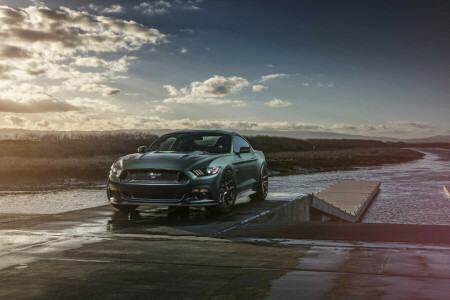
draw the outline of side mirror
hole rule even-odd
[[[147,150],[147,146],[140,146],[137,148],[137,152],[140,153],[145,153]]]
[[[251,152],[250,147],[241,147],[239,151],[239,154],[244,153],[249,153]]]

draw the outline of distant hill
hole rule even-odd
[[[231,131],[237,131],[244,135],[249,136],[265,135],[272,136],[280,136],[301,139],[355,139],[387,141],[396,142],[419,143],[450,143],[450,135],[438,135],[425,138],[411,139],[402,139],[386,137],[377,137],[358,135],[345,134],[330,132],[304,131],[263,131],[249,130],[231,129]],[[15,138],[22,138],[30,135],[53,134],[65,134],[69,135],[86,134],[97,135],[122,133],[127,134],[142,133],[160,135],[174,130],[172,129],[144,130],[122,130],[100,131],[41,131],[18,129],[0,129],[0,139]]]
[[[277,136],[281,136],[302,139],[363,139],[368,140],[391,141],[400,141],[400,139],[391,138],[387,137],[374,137],[359,135],[344,134],[331,132],[302,131],[266,131],[244,130],[236,130],[244,135],[251,136],[262,135]]]
[[[425,138],[413,139],[409,139],[403,140],[404,142],[411,143],[450,143],[450,135],[435,135],[437,136],[433,136]]]

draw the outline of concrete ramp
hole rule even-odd
[[[378,181],[363,181],[345,180],[339,182],[332,186],[312,196],[311,207],[321,212],[333,217],[352,222],[357,222],[361,218],[365,211],[377,194],[381,183]]]
[[[278,224],[297,224],[298,222],[321,221],[339,221],[358,222],[372,201],[376,196],[379,190],[381,182],[375,181],[360,181],[346,180],[341,181],[330,187],[316,194],[312,194],[287,202],[253,218],[249,223]]]

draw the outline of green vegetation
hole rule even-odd
[[[14,185],[28,183],[26,184],[57,182],[62,182],[72,179],[87,182],[105,182],[110,167],[115,159],[123,155],[136,152],[137,147],[141,145],[149,145],[158,137],[154,135],[142,134],[105,134],[103,135],[74,135],[70,136],[48,135],[19,140],[0,140],[0,175],[1,189],[10,188]],[[378,141],[362,140],[304,140],[280,137],[263,136],[247,137],[255,149],[264,151],[270,170],[282,174],[303,173],[344,169],[349,169],[361,166],[375,166],[383,164],[405,162],[423,158],[422,154],[413,150],[403,149],[405,143],[386,143]]]
[[[88,157],[100,155],[114,155],[119,156],[135,152],[137,148],[142,145],[150,145],[157,137],[156,135],[134,134],[108,134],[104,135],[77,135],[73,136],[43,135],[37,139],[5,140],[0,140],[0,157],[9,157],[44,158],[67,157],[65,158],[78,157]]]
[[[400,142],[392,143],[394,142],[385,142],[372,140],[326,139],[309,139],[305,140],[285,137],[261,136],[256,136],[252,137],[246,137],[254,148],[262,150],[266,153],[273,152],[286,152],[309,151],[337,150],[342,149],[365,148],[387,148],[389,147],[398,148],[407,146],[407,144]]]
[[[280,172],[280,174],[307,173],[322,171],[343,170],[348,170],[356,167],[375,166],[386,164],[401,163],[421,159],[424,155],[421,153],[410,149],[392,148],[357,148],[353,149],[314,151],[266,153],[266,159],[270,170]]]

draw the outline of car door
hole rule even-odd
[[[246,140],[239,135],[235,135],[233,141],[234,158],[233,165],[235,171],[237,184],[237,192],[239,192],[252,188],[255,182],[256,166],[256,158],[254,154],[253,150]],[[250,153],[240,153],[241,147],[246,147],[250,148]]]

